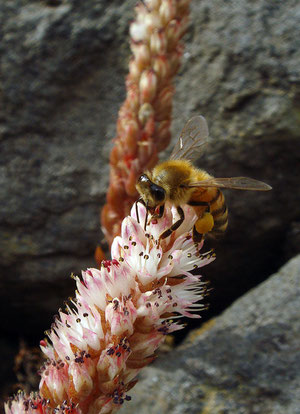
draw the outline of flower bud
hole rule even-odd
[[[123,144],[124,144],[126,153],[132,157],[135,157],[137,149],[137,145],[139,134],[139,128],[137,122],[136,122],[132,120],[128,120],[124,129],[123,136],[119,138],[121,139]]]
[[[145,3],[149,10],[152,11],[159,9],[160,3],[161,5],[161,0],[144,0]]]
[[[145,130],[146,134],[150,137],[153,137],[155,132],[155,122],[154,117],[150,117],[152,118],[149,118],[145,126]]]
[[[140,143],[145,145],[139,145],[139,162],[142,167],[142,171],[149,167],[149,161],[152,157],[153,158],[155,159],[155,163],[157,163],[158,157],[157,158],[156,146],[153,142],[153,141],[148,138],[149,139],[144,141]]]
[[[166,53],[167,51],[167,39],[165,33],[163,29],[159,30],[157,30],[151,34],[150,39],[150,49],[152,54],[156,55],[161,55]]]
[[[150,61],[151,59],[149,47],[145,44],[141,43],[138,44],[132,43],[131,48],[135,57],[138,67],[140,71],[144,70],[146,67],[150,65]]]
[[[169,119],[171,115],[172,105],[172,101],[174,93],[174,87],[170,85],[170,86],[165,87],[160,93],[157,99],[156,99],[154,108],[156,115],[157,113],[156,120],[158,121],[162,121],[166,119]]]
[[[118,146],[114,146],[110,154],[110,164],[115,167],[118,163],[120,158],[119,148]]]
[[[135,81],[136,83],[139,79],[141,74],[139,67],[139,66],[136,60],[132,58],[129,63],[129,77],[130,79]]]
[[[136,180],[137,178],[135,173],[134,170],[131,170],[125,182],[125,186],[126,192],[129,196],[136,196],[137,192],[136,187]]]
[[[150,102],[153,100],[156,94],[157,88],[157,78],[154,71],[152,69],[143,71],[140,80],[139,84],[140,92],[140,99],[141,103]]]
[[[169,63],[167,58],[165,55],[161,55],[154,58],[152,66],[156,74],[158,79],[159,85],[161,87],[163,82],[165,82],[167,77],[168,77],[170,71],[169,68]]]
[[[139,110],[138,117],[140,123],[142,127],[143,129],[144,127],[144,126],[150,117],[153,117],[154,113],[154,110],[151,104],[147,103],[143,103],[145,104],[142,104]]]
[[[143,16],[144,24],[146,28],[147,32],[147,37],[154,31],[159,29],[162,25],[161,19],[159,14],[157,12],[153,11],[151,13],[147,13]]]
[[[126,101],[125,101],[132,115],[134,115],[134,118],[136,118],[136,115],[139,109],[139,95],[137,91],[137,85],[132,85],[128,90],[127,98]]]
[[[177,45],[178,41],[183,34],[181,21],[173,20],[171,21],[170,21],[166,28],[166,35],[168,42],[168,50],[171,50]]]
[[[147,33],[147,29],[143,23],[134,21],[136,22],[131,23],[129,31],[131,37],[133,41],[138,42],[143,41],[146,37]]]
[[[162,0],[161,5],[159,9],[159,12],[163,25],[165,25],[171,20],[175,17],[176,13],[176,5],[175,5],[173,0]]]
[[[119,206],[116,210],[117,211],[121,209],[120,203],[120,198],[122,198],[124,190],[121,186],[116,185],[116,181],[114,181],[114,185],[109,187],[109,189],[107,195],[107,200],[109,203],[113,203],[116,207]]]

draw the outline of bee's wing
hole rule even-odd
[[[207,123],[203,116],[195,116],[188,121],[183,129],[179,138],[171,154],[170,159],[187,159],[192,160],[197,158],[200,154],[207,143],[209,134]]]
[[[267,191],[272,189],[272,187],[265,183],[251,178],[245,177],[218,178],[213,178],[204,180],[189,184],[188,187],[214,187],[234,189],[247,190],[263,191]]]

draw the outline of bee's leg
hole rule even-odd
[[[160,239],[163,239],[171,235],[173,231],[180,227],[184,220],[184,213],[183,209],[179,206],[178,205],[177,210],[178,212],[180,217],[171,227],[160,235]]]
[[[196,243],[200,243],[204,238],[204,234],[198,232],[196,229],[195,225],[194,224],[193,231],[193,235],[192,237],[194,242]]]

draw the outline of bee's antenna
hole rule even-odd
[[[146,214],[144,227],[144,231],[146,231],[147,222],[148,216],[148,202],[147,200],[146,207]]]

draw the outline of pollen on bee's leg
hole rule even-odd
[[[205,212],[202,217],[197,220],[195,224],[196,231],[201,234],[205,234],[209,232],[213,229],[214,225],[214,220],[212,214]]]

